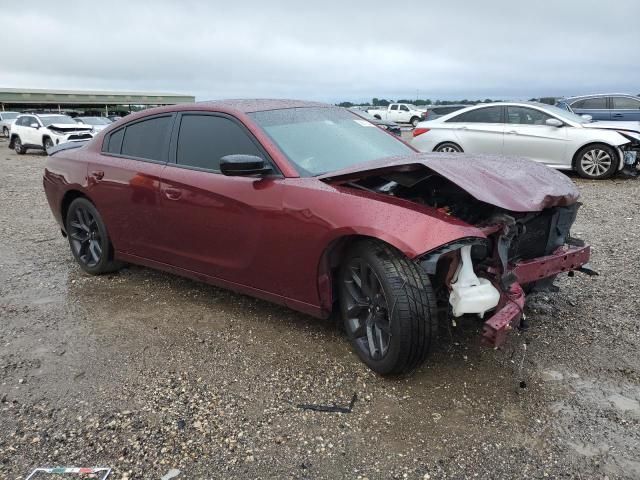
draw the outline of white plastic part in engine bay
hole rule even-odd
[[[454,316],[457,317],[470,313],[477,314],[481,317],[489,310],[493,309],[498,305],[500,298],[500,292],[493,286],[489,280],[477,277],[473,269],[473,264],[471,258],[471,245],[461,247],[460,253],[461,261],[451,286],[451,291],[449,301],[452,307]]]

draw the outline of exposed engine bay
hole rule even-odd
[[[559,273],[577,271],[595,273],[585,265],[589,257],[589,249],[581,240],[572,238],[569,233],[581,203],[576,202],[562,206],[556,205],[529,212],[516,212],[481,201],[450,180],[428,169],[400,172],[383,172],[343,184],[378,194],[389,195],[430,207],[478,228],[486,238],[465,238],[429,252],[419,258],[420,265],[430,275],[438,296],[440,309],[451,320],[466,314],[475,314],[482,318],[488,310],[494,313],[485,323],[484,340],[495,347],[504,341],[506,332],[519,324],[523,311],[525,295],[523,289],[556,290],[553,281]]]

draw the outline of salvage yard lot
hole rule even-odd
[[[0,140],[0,359],[0,478],[20,479],[37,466],[112,466],[115,478],[159,478],[173,468],[181,471],[179,478],[457,478],[575,477],[590,478],[640,478],[640,283],[640,180],[618,178],[597,182],[575,178],[584,202],[572,233],[593,246],[592,265],[601,275],[559,279],[560,293],[530,296],[526,310],[531,328],[527,333],[512,335],[505,348],[495,351],[479,346],[479,323],[467,323],[451,332],[443,331],[437,350],[413,376],[394,380],[378,377],[359,361],[335,326],[271,304],[145,268],[131,267],[112,275],[91,278],[80,271],[58,231],[42,191],[43,154],[16,155]],[[355,392],[359,396],[350,414],[303,411],[297,404],[348,404]]]

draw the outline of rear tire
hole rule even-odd
[[[14,149],[17,154],[21,155],[25,154],[27,149],[23,145],[19,136],[15,136],[13,143]]]
[[[365,240],[354,245],[347,253],[339,274],[339,296],[341,313],[349,340],[361,360],[377,373],[383,375],[395,375],[411,372],[423,363],[431,349],[432,343],[437,334],[437,321],[436,298],[428,276],[420,267],[394,248],[377,240]]]
[[[606,144],[593,144],[585,147],[578,151],[575,158],[575,168],[577,172],[581,177],[589,179],[607,179],[614,175],[619,165],[619,159],[615,150]]]
[[[73,200],[68,209],[65,221],[65,225],[71,251],[76,261],[84,271],[92,275],[97,275],[115,271],[121,268],[124,264],[113,260],[113,248],[105,225],[96,207],[87,198],[78,198]]]
[[[412,117],[410,121],[411,125],[415,128],[420,122],[420,118],[416,117]]]
[[[434,152],[453,153],[461,153],[464,151],[463,150],[460,146],[455,143],[451,142],[444,142],[444,143],[437,145],[435,149],[434,148]]]

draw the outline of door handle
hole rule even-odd
[[[172,188],[166,188],[164,191],[166,197],[171,200],[178,200],[180,199],[182,195],[182,191],[180,189]]]
[[[613,117],[623,117],[623,114],[619,113],[615,113],[617,114],[613,114]]]
[[[103,179],[104,175],[104,171],[94,171],[89,175],[93,178],[99,181]]]
[[[510,134],[518,134],[518,132],[514,130],[510,130],[512,131],[508,131],[505,133]]]

